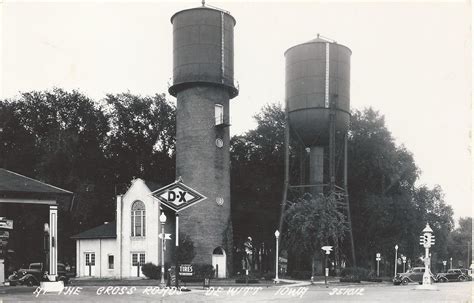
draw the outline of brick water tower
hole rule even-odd
[[[229,100],[238,95],[238,90],[234,80],[234,67],[233,32],[236,22],[229,12],[203,5],[204,6],[180,11],[170,17],[173,28],[173,80],[168,92],[177,98],[176,169],[176,176],[181,178],[184,183],[204,195],[207,199],[180,212],[180,231],[190,236],[195,246],[196,255],[192,263],[211,263],[218,268],[218,277],[224,277],[229,274],[232,258],[232,229],[230,207],[230,169]]]

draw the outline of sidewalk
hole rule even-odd
[[[67,286],[159,286],[161,280],[145,279],[120,279],[78,278],[73,278]],[[268,287],[274,285],[273,281],[265,280],[258,280],[258,283],[236,283],[236,277],[231,279],[210,279],[210,287],[238,286],[253,286]],[[194,287],[203,287],[203,282],[181,282],[179,286]]]
[[[308,280],[296,280],[289,278],[283,278],[279,279],[279,283],[275,283],[271,280],[258,279],[258,283],[236,283],[237,277],[224,279],[210,279],[210,287],[271,287],[276,286],[299,287],[313,285],[325,285],[325,280],[324,276],[315,276],[312,283]],[[137,278],[133,279],[124,279],[96,278],[82,277],[80,278],[71,278],[69,286],[159,286],[161,280],[145,279],[141,279]],[[360,283],[340,282],[338,277],[331,276],[326,278],[329,285],[383,285],[392,282],[371,282],[363,281]],[[194,287],[203,287],[203,282],[181,282],[179,286]]]

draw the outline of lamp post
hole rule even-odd
[[[166,286],[164,278],[165,273],[164,254],[165,233],[165,231],[166,215],[162,212],[159,218],[162,227],[161,229],[162,233],[161,242],[162,242],[161,249],[161,275],[160,288],[164,288]]]
[[[394,269],[395,273],[395,277],[397,274],[397,257],[398,245],[395,245],[395,261],[394,266],[395,264],[395,271]]]
[[[446,267],[447,261],[445,260],[442,261],[443,265],[443,272],[446,272]]]
[[[452,269],[452,257],[450,257],[450,269]]]
[[[49,271],[49,225],[48,223],[44,223],[44,262],[42,270],[42,273],[43,277],[45,276],[47,271]]]
[[[377,277],[379,277],[379,263],[381,259],[381,255],[380,253],[376,253],[377,269]]]
[[[406,256],[402,255],[403,267],[403,273],[405,273],[405,268],[406,260]]]
[[[277,229],[274,234],[276,239],[276,251],[275,272],[275,276],[274,283],[279,283],[279,279],[278,275],[279,267],[278,269],[279,262],[278,258],[279,258],[278,254],[279,252],[279,245],[278,245],[280,233]]]
[[[325,282],[326,288],[328,287],[327,282],[327,278],[329,273],[329,269],[327,263],[327,258],[330,253],[332,250],[332,246],[323,246],[321,249],[325,251]]]

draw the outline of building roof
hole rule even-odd
[[[111,222],[93,228],[80,233],[70,237],[73,239],[97,239],[112,238],[116,238],[116,222]]]
[[[163,185],[158,184],[154,182],[144,180],[144,181],[146,185],[149,189],[152,192],[157,190],[163,187]]]
[[[62,194],[70,195],[74,193],[43,182],[25,176],[2,168],[0,168],[0,193],[17,193],[40,194],[51,194],[55,195]]]

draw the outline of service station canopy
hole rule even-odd
[[[206,199],[207,198],[195,190],[184,184],[181,180],[177,180],[177,181],[166,186],[151,193],[154,197],[158,199],[165,205],[176,212],[178,212],[188,207],[193,205]]]

